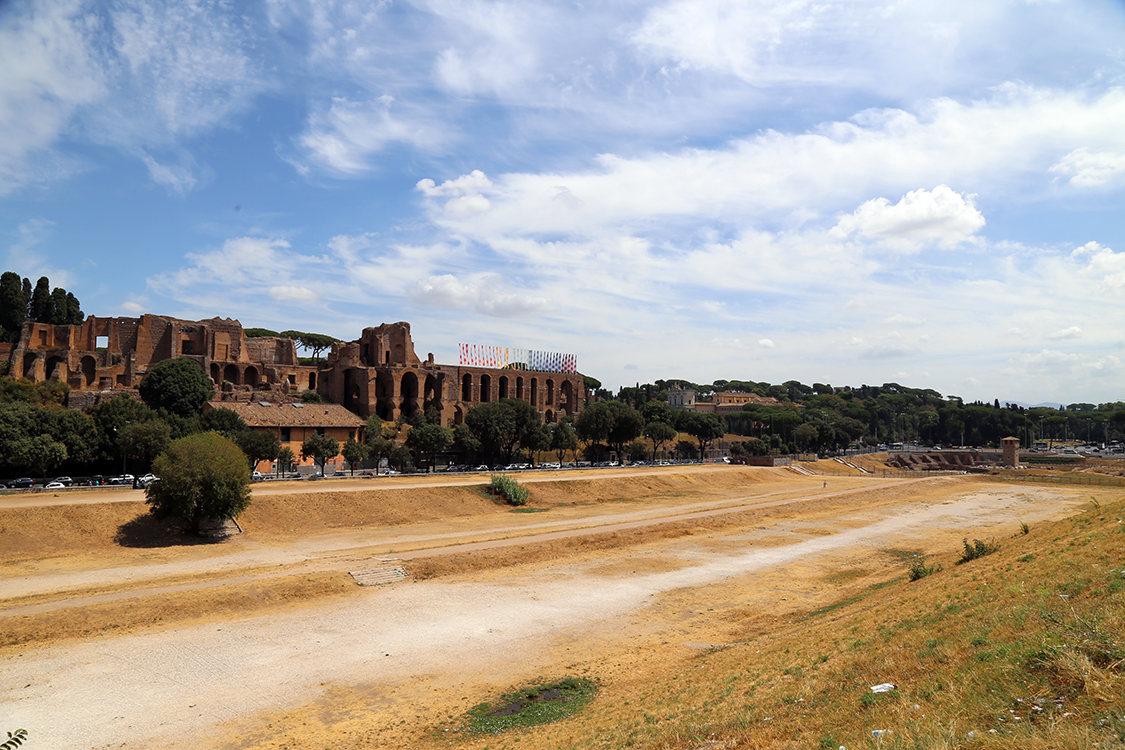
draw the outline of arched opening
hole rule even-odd
[[[316,390],[317,386],[317,376],[315,372],[310,372],[308,378],[308,390]]]
[[[68,378],[69,370],[66,366],[64,360],[60,357],[55,356],[48,358],[46,364],[45,375],[46,379],[57,379],[65,382]]]
[[[453,422],[455,425],[464,424],[464,414],[460,406],[456,406],[454,409]]]
[[[491,399],[491,376],[485,374],[480,376],[480,403],[488,403]]]
[[[33,379],[34,373],[35,363],[37,359],[36,355],[32,353],[28,353],[24,355],[23,372],[23,377],[27,379]]]
[[[509,377],[501,375],[498,379],[498,399],[509,398]]]
[[[516,393],[515,397],[519,399],[524,399],[524,379],[521,377],[516,377]]]
[[[425,380],[423,392],[423,408],[424,412],[428,412],[432,409],[436,410],[440,417],[443,407],[442,392],[443,376],[431,374],[427,374]]]
[[[210,368],[210,374],[212,382],[217,385],[221,382],[221,369],[217,363],[213,363]]]
[[[91,387],[94,383],[96,376],[96,361],[93,356],[87,355],[81,359],[81,369],[84,381],[86,387]]]
[[[555,421],[554,417],[555,417],[553,410],[548,409],[545,414],[545,423],[549,424]]]
[[[467,373],[462,377],[461,390],[461,401],[468,402],[472,402],[472,375]]]
[[[538,401],[538,382],[536,378],[532,378],[530,382],[530,403],[538,409],[539,406]]]
[[[393,420],[395,416],[395,385],[393,375],[388,372],[377,372],[375,380],[375,391],[377,403],[376,413],[382,420]]]
[[[546,405],[554,405],[554,395],[555,385],[553,379],[548,379],[546,382],[546,397],[545,401]]]
[[[417,374],[413,372],[409,371],[403,374],[400,383],[400,395],[401,397],[399,406],[402,414],[408,417],[413,416],[418,409],[419,386]]]
[[[394,353],[393,364],[405,364],[404,347],[402,344],[395,344],[393,349]]]
[[[257,387],[259,382],[259,374],[257,370],[254,366],[247,366],[244,372],[243,377],[244,383],[252,387]]]
[[[223,370],[223,381],[232,383],[234,385],[241,385],[239,369],[233,364],[227,364]]]
[[[563,412],[568,415],[573,416],[575,412],[575,393],[573,385],[570,381],[563,381],[560,386],[560,405]]]

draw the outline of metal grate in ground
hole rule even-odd
[[[358,585],[365,586],[394,583],[410,579],[410,575],[402,564],[400,560],[389,558],[383,558],[378,561],[379,565],[371,569],[349,572]]]

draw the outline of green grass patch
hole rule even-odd
[[[507,512],[512,513],[535,513],[546,512],[550,509],[546,508],[520,507],[511,509]]]
[[[550,723],[569,717],[584,708],[597,694],[597,684],[586,678],[569,677],[557,682],[526,687],[504,695],[493,703],[481,703],[465,714],[463,732],[473,735],[498,734],[512,730]]]

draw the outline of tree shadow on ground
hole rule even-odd
[[[143,513],[119,527],[114,538],[119,546],[134,548],[160,548],[164,547],[208,545],[223,541],[221,538],[203,537],[193,532],[190,522],[183,518],[156,519],[151,513]]]

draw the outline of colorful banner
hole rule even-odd
[[[500,369],[514,369],[547,372],[577,373],[577,362],[576,355],[562,353],[473,344],[459,344],[460,359],[458,363],[462,366],[481,367]]]

